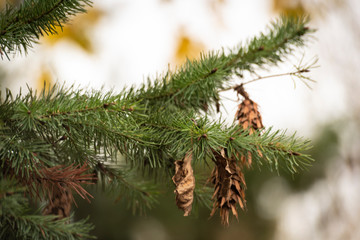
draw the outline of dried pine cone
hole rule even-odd
[[[240,102],[236,115],[236,120],[240,121],[239,122],[239,125],[244,129],[249,129],[250,134],[251,134],[256,130],[263,128],[262,119],[262,118],[258,110],[258,108],[257,104],[247,97],[241,104]]]
[[[218,208],[220,209],[220,213],[222,224],[227,225],[229,224],[229,211],[231,210],[233,215],[235,215],[238,219],[237,206],[237,202],[243,210],[246,206],[245,193],[246,185],[243,174],[235,159],[228,159],[225,155],[225,151],[226,150],[222,149],[220,154],[214,151],[215,161],[216,165],[209,180],[214,184],[214,193],[212,197],[214,200],[213,208],[210,216],[213,216]]]
[[[235,119],[239,121],[239,125],[245,130],[249,130],[249,134],[253,134],[254,132],[255,131],[260,129],[264,127],[262,123],[262,118],[260,113],[258,110],[258,106],[255,102],[250,99],[248,93],[244,90],[243,85],[239,85],[235,90],[245,98],[243,102],[240,103],[237,111],[235,117]],[[252,156],[250,152],[249,153],[248,151],[247,156],[243,155],[241,157],[241,161],[249,167],[251,165],[252,161]],[[261,157],[262,153],[258,148],[258,152]]]
[[[187,153],[183,161],[175,161],[175,173],[172,179],[177,188],[174,192],[176,195],[176,203],[178,207],[184,211],[184,216],[188,216],[191,212],[193,199],[194,197],[195,179],[193,174],[193,170],[191,165],[192,157],[192,153]]]
[[[44,209],[43,210],[42,214],[45,215],[57,215],[59,220],[70,216],[71,207],[73,199],[72,191],[64,187],[59,187],[61,188],[54,187],[54,188],[51,194],[50,194],[48,203]]]

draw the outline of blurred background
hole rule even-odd
[[[360,239],[360,148],[360,102],[358,98],[360,91],[360,2],[356,0],[151,0],[94,0],[94,7],[89,9],[88,14],[78,15],[57,36],[45,36],[26,56],[16,55],[9,61],[5,58],[0,61],[0,86],[2,91],[7,87],[15,93],[26,90],[26,85],[41,90],[46,85],[57,83],[81,87],[117,91],[126,86],[142,83],[148,76],[154,78],[169,68],[173,70],[187,58],[196,58],[201,51],[232,48],[264,30],[271,20],[282,14],[292,15],[307,14],[311,16],[310,26],[318,30],[305,48],[298,51],[278,68],[272,68],[258,74],[265,75],[289,72],[302,60],[306,62],[318,57],[320,67],[313,70],[309,75],[318,82],[311,84],[311,89],[295,79],[283,77],[262,80],[246,86],[248,93],[259,105],[265,126],[288,130],[311,139],[314,147],[309,153],[316,159],[311,168],[294,176],[280,171],[280,175],[265,168],[260,171],[256,168],[246,172],[248,209],[240,214],[239,222],[233,218],[228,228],[221,227],[218,215],[208,220],[210,209],[198,206],[189,217],[185,218],[175,205],[172,182],[162,184],[162,194],[158,205],[144,216],[134,216],[123,202],[115,203],[114,198],[101,194],[101,189],[90,189],[95,198],[90,204],[78,198],[75,218],[89,217],[96,227],[93,232],[100,239],[158,240],[197,239],[217,240],[230,239],[252,240],[256,239],[295,240],[299,239],[334,240]],[[238,105],[236,94],[230,91],[223,94],[225,99],[220,117],[231,123]],[[257,76],[248,75],[244,80],[250,80]],[[4,6],[6,0],[0,0],[0,7]]]

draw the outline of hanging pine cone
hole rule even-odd
[[[239,121],[239,125],[245,130],[249,130],[249,134],[253,134],[255,131],[263,128],[262,119],[260,112],[258,110],[258,106],[255,102],[250,99],[248,94],[243,87],[242,83],[241,85],[234,89],[238,92],[237,93],[241,95],[245,98],[244,101],[239,104],[238,109],[235,116],[235,119]],[[252,156],[250,152],[249,153],[248,151],[247,156],[243,155],[241,157],[241,161],[249,167],[251,165],[252,161]],[[261,157],[262,153],[258,148],[258,152]]]
[[[43,210],[42,214],[45,215],[56,215],[59,217],[56,219],[62,219],[70,216],[71,207],[73,199],[73,196],[71,190],[65,187],[62,186],[58,188],[56,187],[55,186],[49,197],[49,199],[48,203]]]
[[[242,173],[240,168],[237,164],[236,160],[232,158],[228,159],[225,155],[225,151],[226,150],[222,149],[220,154],[214,151],[213,151],[215,158],[215,167],[211,175],[210,180],[214,185],[214,193],[212,197],[214,200],[213,208],[210,216],[213,216],[218,209],[220,209],[220,215],[222,224],[227,225],[229,224],[229,211],[231,210],[233,215],[238,219],[237,206],[238,203],[243,210],[246,206],[245,193],[246,185],[243,173]]]
[[[250,99],[249,98],[245,98],[243,102],[239,104],[238,111],[237,109],[236,116],[236,120],[240,121],[239,122],[239,125],[244,129],[248,129],[251,135],[255,130],[263,129],[262,118],[258,110],[258,108],[257,104]]]
[[[195,178],[193,174],[193,170],[191,165],[192,157],[192,153],[187,153],[183,161],[175,161],[175,173],[172,179],[177,188],[174,192],[176,195],[176,203],[178,207],[184,211],[184,216],[188,216],[191,212],[194,195],[195,182]]]

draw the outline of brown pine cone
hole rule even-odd
[[[47,205],[46,206],[43,210],[42,214],[45,215],[56,215],[59,217],[56,219],[62,219],[70,216],[72,202],[73,200],[72,191],[67,188],[62,187],[61,191],[59,188],[54,187],[54,188],[51,194],[50,193],[50,198]]]
[[[195,183],[195,178],[193,174],[193,170],[191,165],[192,157],[192,153],[187,153],[183,161],[175,161],[175,173],[172,179],[176,187],[174,192],[176,195],[176,203],[178,207],[184,211],[184,216],[188,216],[191,212],[194,195]]]
[[[246,185],[243,173],[242,173],[240,168],[237,164],[236,160],[232,158],[230,159],[225,156],[225,151],[226,150],[222,149],[220,154],[214,151],[215,161],[216,165],[209,180],[214,184],[214,193],[212,197],[214,200],[213,208],[210,216],[213,216],[218,208],[220,209],[220,213],[222,224],[227,225],[229,224],[229,211],[231,210],[233,215],[235,215],[238,219],[237,206],[238,203],[243,210],[246,206],[245,193]]]

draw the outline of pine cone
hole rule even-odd
[[[73,200],[72,192],[68,188],[62,187],[59,188],[55,187],[50,195],[50,197],[48,203],[44,209],[43,210],[43,215],[56,215],[59,217],[56,219],[62,219],[70,216],[71,209],[71,205]]]
[[[243,173],[242,173],[240,168],[237,164],[235,159],[230,159],[226,158],[224,149],[222,149],[220,154],[214,151],[213,151],[215,158],[215,163],[216,165],[209,180],[214,184],[214,193],[212,197],[214,200],[213,208],[210,216],[213,216],[218,208],[220,209],[220,213],[222,224],[227,225],[229,224],[229,211],[231,210],[233,215],[235,215],[238,219],[237,206],[237,202],[243,210],[246,206],[245,193],[246,185]]]
[[[251,134],[256,130],[263,128],[262,119],[262,118],[258,110],[258,108],[257,104],[247,97],[241,104],[240,102],[236,115],[236,120],[240,121],[239,122],[239,125],[244,129],[249,129],[250,134]]]
[[[243,85],[241,85],[235,90],[245,98],[243,102],[240,103],[237,111],[235,117],[235,119],[239,121],[239,125],[245,130],[249,130],[249,134],[253,134],[255,131],[260,129],[264,127],[262,123],[262,118],[260,113],[258,110],[258,106],[255,102],[250,99],[248,93],[244,90]],[[241,157],[241,161],[249,167],[251,165],[252,161],[252,156],[250,152],[249,153],[248,151],[247,156],[243,155]],[[262,155],[261,150],[257,149],[258,152],[261,157]]]
[[[194,196],[193,192],[195,187],[195,179],[193,174],[193,170],[191,165],[192,157],[192,153],[187,153],[183,161],[175,161],[175,173],[172,179],[177,188],[174,192],[176,195],[176,203],[178,207],[184,211],[184,216],[188,216],[190,213],[192,208],[192,204]]]

